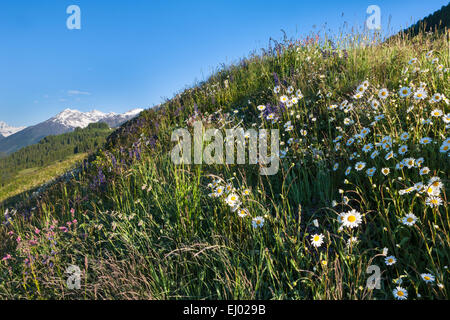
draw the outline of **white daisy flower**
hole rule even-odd
[[[237,206],[235,205],[239,203],[239,198],[237,194],[233,193],[229,194],[225,201],[230,207],[232,207]]]
[[[443,98],[441,94],[439,93],[435,93],[434,95],[433,93],[432,101],[436,103],[436,102],[440,102],[442,99]]]
[[[366,89],[368,89],[369,85],[369,81],[368,80],[364,80],[366,81],[363,81],[361,85]]]
[[[408,87],[402,87],[399,91],[399,95],[402,97],[408,97],[411,93],[411,89]]]
[[[403,141],[407,141],[408,140],[410,135],[408,134],[410,133],[404,132],[400,135],[400,139]]]
[[[407,290],[401,287],[402,286],[398,286],[393,290],[393,294],[396,299],[401,300],[406,300],[408,296]]]
[[[385,258],[385,261],[386,265],[390,266],[391,265],[395,264],[397,261],[397,259],[393,256],[389,256]]]
[[[419,90],[417,91],[416,91],[414,95],[414,99],[420,101],[418,100],[422,100],[426,99],[427,95],[427,92],[424,90]]]
[[[428,184],[427,193],[430,195],[438,195],[440,194],[440,190],[443,186],[443,184],[440,178],[436,176],[433,177],[428,180]]]
[[[424,184],[422,182],[418,182],[414,184],[414,186],[416,190],[418,193],[422,193],[424,190],[423,191],[424,187]]]
[[[352,167],[350,166],[349,165],[345,171],[345,175],[348,176],[350,174]]]
[[[447,124],[450,123],[450,113],[445,114],[447,115],[443,115],[442,120],[445,121],[443,122]]]
[[[366,170],[366,174],[370,177],[372,177],[374,174],[376,170],[376,169],[377,168],[374,167],[370,168]]]
[[[248,210],[244,208],[240,208],[239,210],[238,208],[238,216],[242,218],[248,216],[249,214]]]
[[[422,138],[419,142],[419,143],[424,145],[428,144],[433,140],[429,137],[426,137]]]
[[[369,144],[367,144],[363,146],[362,151],[366,153],[372,150],[373,146],[372,142],[371,144],[370,142]]]
[[[432,274],[428,273],[423,273],[422,272],[421,277],[426,283],[430,283],[435,281],[435,277]]]
[[[382,88],[384,89],[379,90],[378,95],[379,98],[384,100],[385,99],[388,97],[389,93],[389,92],[386,88]]]
[[[377,110],[380,105],[380,102],[378,100],[374,99],[371,101],[371,105],[374,110]]]
[[[409,169],[413,167],[414,167],[415,161],[415,159],[413,158],[405,158],[403,161],[404,165],[406,165]]]
[[[361,171],[366,165],[366,163],[364,162],[358,162],[355,164],[355,168],[357,171]]]
[[[442,144],[440,148],[440,153],[445,153],[449,151],[450,149],[450,145],[448,144]]]
[[[286,125],[285,131],[289,131],[288,132],[293,130],[294,126],[292,125],[288,125],[287,127]]]
[[[225,190],[225,188],[221,186],[217,186],[219,187],[216,187],[215,194],[217,196],[219,196],[223,194]]]
[[[225,186],[225,191],[228,193],[232,191],[233,189],[232,183],[231,185],[230,183]]]
[[[264,105],[261,105],[257,106],[257,109],[260,111],[264,111],[266,108],[266,106]]]
[[[356,90],[356,92],[360,93],[364,93],[366,89],[366,87],[362,85],[359,85]]]
[[[421,167],[422,163],[423,165],[424,159],[425,158],[421,157],[417,159],[416,158],[415,165],[417,168]]]
[[[367,136],[370,132],[370,129],[365,127],[361,130],[360,134],[363,138]]]
[[[348,239],[347,242],[347,247],[351,247],[357,244],[359,241],[357,237],[352,237]]]
[[[401,156],[402,155],[405,154],[408,150],[408,149],[407,145],[403,145],[399,147],[398,152]]]
[[[252,224],[253,228],[262,228],[264,224],[265,221],[263,217],[259,216],[252,219]]]
[[[437,196],[431,196],[426,199],[426,204],[432,208],[440,206],[443,202],[441,198]]]
[[[359,92],[357,93],[352,97],[355,99],[361,99],[363,96],[363,94]]]
[[[434,117],[441,117],[443,114],[442,110],[438,109],[434,109],[431,113],[431,116]]]
[[[312,245],[316,247],[319,247],[323,244],[324,240],[324,235],[322,234],[315,234],[311,236],[311,241]]]
[[[341,216],[342,222],[345,228],[346,227],[352,228],[357,227],[362,223],[362,217],[360,213],[354,209],[353,209],[350,211],[345,213]]]
[[[403,219],[402,217],[402,222],[404,225],[411,226],[415,224],[418,218],[413,214],[412,213],[408,213]]]

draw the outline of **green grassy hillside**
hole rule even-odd
[[[93,152],[104,144],[107,136],[112,132],[107,124],[103,123],[91,124],[84,129],[78,128],[73,132],[45,137],[38,143],[21,149],[13,154],[0,158],[0,202],[25,191],[29,190],[62,174],[79,161],[83,160],[89,152]]]
[[[21,170],[15,173],[14,178],[3,184],[0,188],[0,202],[7,200],[11,203],[15,201],[14,197],[20,194],[31,194],[34,188],[41,186],[42,184],[51,182],[52,180],[65,173],[70,169],[75,167],[88,156],[88,153],[78,153],[62,160],[56,160],[46,165]]]
[[[412,35],[416,35],[420,33],[420,32],[424,30],[430,32],[445,32],[450,26],[450,2],[445,6],[443,6],[438,10],[424,18],[419,21],[409,28],[403,31],[404,33]]]
[[[371,42],[362,35],[336,44],[339,50],[310,38],[300,41],[287,41],[218,71],[206,81],[182,92],[157,108],[145,111],[109,136],[105,148],[82,165],[72,178],[57,182],[30,196],[23,196],[14,206],[4,207],[0,235],[0,298],[79,299],[341,299],[449,299],[450,231],[447,202],[450,143],[447,134],[449,120],[449,40],[446,34],[420,35],[411,40],[400,37],[388,43]],[[178,128],[192,129],[193,121],[201,121],[205,128],[230,128],[235,127],[280,129],[281,167],[276,175],[261,176],[257,165],[176,165],[171,160],[171,133]],[[81,270],[81,289],[68,289],[66,269],[73,264]],[[379,267],[381,278],[379,290],[367,288],[369,265]]]

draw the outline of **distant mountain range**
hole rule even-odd
[[[12,127],[7,124],[4,122],[0,121],[0,139],[4,138],[13,134],[19,131],[24,129],[26,127]]]
[[[57,135],[72,131],[77,127],[84,128],[91,123],[103,122],[108,124],[111,128],[118,127],[123,123],[137,116],[144,109],[134,109],[123,114],[109,113],[105,113],[95,110],[88,112],[81,112],[77,110],[65,109],[64,111],[49,119],[36,125],[24,128],[15,128],[8,126],[5,122],[0,122],[0,153],[10,154],[26,146],[34,144],[38,142],[43,138],[50,135]]]

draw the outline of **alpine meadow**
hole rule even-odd
[[[450,225],[448,207],[450,129],[450,34],[447,28],[410,28],[384,40],[375,33],[345,34],[333,38],[315,34],[302,39],[272,40],[267,48],[255,52],[237,62],[217,69],[208,79],[182,91],[158,106],[145,110],[113,131],[101,125],[44,140],[0,160],[0,172],[10,184],[20,172],[35,167],[36,163],[54,164],[53,156],[31,156],[50,142],[65,155],[78,155],[65,169],[77,163],[69,172],[54,174],[52,182],[23,189],[17,185],[9,198],[0,203],[0,299],[98,299],[317,300],[413,300],[450,299]],[[275,174],[261,175],[262,163],[174,163],[170,155],[177,143],[171,138],[174,131],[182,127],[193,134],[195,123],[200,123],[203,131],[210,129],[279,130],[279,169]],[[80,279],[78,289],[69,288],[66,283],[68,266],[76,266]],[[87,143],[77,140],[90,130],[97,132]],[[15,159],[23,161],[8,173],[6,166]],[[65,138],[76,139],[66,149]],[[249,143],[248,135],[236,145]],[[225,144],[235,144],[235,140],[225,139]],[[202,140],[202,148],[210,143]]]

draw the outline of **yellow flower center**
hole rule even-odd
[[[397,295],[398,293],[398,296],[404,296],[404,295],[403,291],[398,291]]]
[[[353,215],[352,215],[348,217],[348,221],[352,223],[356,221],[356,217]]]

